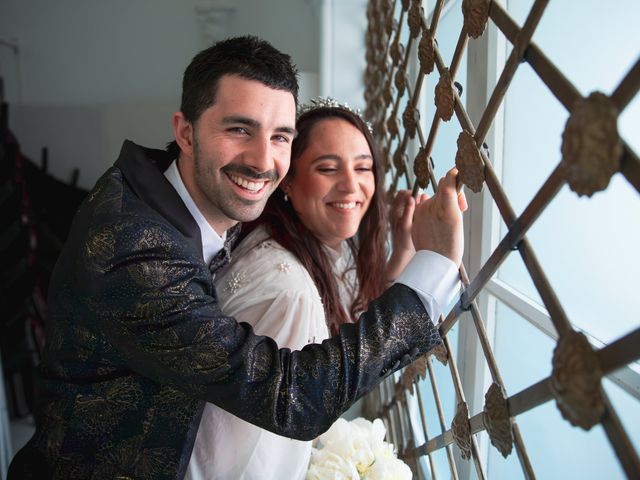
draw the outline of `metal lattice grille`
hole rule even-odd
[[[437,187],[432,152],[441,121],[458,120],[461,131],[457,141],[456,165],[465,186],[477,193],[485,184],[508,230],[474,278],[469,278],[463,266],[459,269],[464,289],[460,299],[440,325],[445,347],[416,361],[399,376],[388,379],[374,396],[377,414],[385,418],[392,440],[417,475],[417,459],[425,455],[435,478],[433,452],[445,449],[452,478],[458,478],[452,445],[458,446],[462,458],[472,460],[478,479],[487,477],[475,435],[486,430],[492,445],[506,456],[515,450],[525,478],[536,478],[515,417],[554,398],[565,420],[587,430],[600,423],[628,478],[640,478],[640,460],[601,383],[602,377],[640,358],[640,327],[600,349],[594,348],[583,334],[574,329],[525,235],[565,184],[581,196],[605,189],[614,173],[620,173],[640,193],[640,159],[618,134],[616,120],[640,90],[640,58],[620,81],[610,96],[595,91],[585,98],[531,40],[549,1],[536,0],[521,28],[500,4],[487,0],[466,0],[462,1],[463,24],[450,65],[445,65],[435,38],[445,1],[437,0],[427,22],[421,0],[369,0],[368,13],[366,91],[367,117],[372,121],[376,135],[383,145],[392,194],[403,178],[416,194],[418,188]],[[564,131],[560,161],[521,214],[517,216],[491,163],[485,141],[516,72],[525,61],[570,115]],[[517,250],[558,334],[551,376],[507,397],[504,383],[476,300],[505,259]],[[480,38],[490,21],[500,30],[511,44],[510,53],[477,125],[473,125],[461,100],[461,86],[455,78],[470,38]],[[484,410],[470,417],[461,379],[447,334],[457,321],[472,321],[493,383],[486,393]],[[432,361],[434,356],[450,369],[457,405],[454,422],[447,426]],[[419,119],[419,96],[428,94],[423,85],[429,74],[439,79],[433,91],[435,110],[428,131],[424,132]],[[423,396],[417,385],[421,380],[429,383],[437,405],[440,433],[434,434],[434,425],[427,426]],[[409,413],[410,396],[417,405],[425,443],[416,444]],[[411,57],[417,55],[419,63],[411,85]],[[418,143],[417,155],[409,155],[416,138]],[[402,45],[403,31],[409,28],[408,39]]]

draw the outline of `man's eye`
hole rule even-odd
[[[291,141],[289,137],[285,135],[275,135],[273,138],[275,141],[283,143],[290,143],[290,141]]]
[[[242,135],[248,134],[248,131],[243,127],[233,127],[228,130],[233,133],[244,134]]]

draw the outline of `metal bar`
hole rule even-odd
[[[445,419],[436,380],[431,361],[431,357],[427,357],[427,367],[431,384],[439,420],[442,433],[448,431],[445,423]],[[455,478],[458,477],[456,464],[451,446],[449,444],[441,446],[446,447],[447,457],[452,475],[453,476],[455,471]]]
[[[402,26],[404,25],[404,21],[403,21],[405,13],[401,8],[400,19],[398,23],[398,27],[395,33],[395,37],[391,40],[391,36],[384,53],[384,57],[387,58],[391,49],[392,44],[398,45],[400,43],[400,39],[402,30]],[[392,64],[391,68],[388,72],[387,81],[382,83],[382,89],[390,88],[393,83],[393,74],[396,66]],[[392,12],[395,11],[396,6],[398,0],[394,0],[393,8]],[[390,149],[392,138],[389,138],[387,145]]]
[[[579,92],[573,85],[552,63],[539,49],[534,43],[529,43],[523,57],[532,67],[536,72],[542,81],[548,86],[552,93],[568,111],[571,111],[575,103],[581,96]],[[492,19],[498,27],[513,44],[516,41],[519,30],[518,26],[497,2],[492,2],[490,13]]]
[[[391,443],[397,445],[398,443],[397,427],[392,419],[393,412],[392,411],[392,403],[386,403],[384,410],[386,414],[389,421],[390,429],[388,430]],[[383,386],[386,398],[388,399],[390,397],[389,393],[389,389],[390,377],[387,377],[383,382]],[[390,401],[394,400],[392,396]]]
[[[446,335],[443,337],[443,341],[447,350],[450,354],[448,363],[454,382],[454,386],[456,391],[457,397],[459,401],[466,402],[461,380],[456,364],[454,355],[451,354],[452,350]],[[486,477],[480,457],[479,451],[475,437],[471,434],[471,450],[477,475],[482,480]]]
[[[605,392],[603,390],[603,396],[606,408],[604,416],[601,422],[604,429],[614,449],[622,467],[629,478],[634,479],[640,478],[640,461],[632,443],[625,430],[614,408]]]
[[[530,386],[507,399],[509,411],[512,417],[522,414],[545,403],[553,398],[549,385],[550,378],[548,377]],[[454,442],[450,429],[432,439],[415,450],[423,454],[434,451]],[[476,434],[485,430],[483,418],[484,413],[480,412],[469,419],[472,434]],[[606,405],[604,421],[607,417],[619,423],[619,421],[612,407],[605,394],[605,401]],[[615,434],[619,436],[619,428],[614,426]],[[595,352],[600,357],[601,352]],[[640,352],[635,356],[640,357]],[[603,374],[608,372],[603,369]],[[613,370],[618,366],[612,366]],[[629,336],[625,336],[621,341]]]
[[[439,20],[444,4],[444,0],[438,0],[435,7],[434,6],[433,16],[432,16],[430,29],[433,36],[435,37],[436,31],[439,24]]]
[[[572,328],[567,316],[562,307],[556,294],[545,275],[539,262],[526,238],[523,238],[518,249],[526,267],[537,290],[540,295],[545,306],[549,312],[551,319],[559,334],[561,336]]]
[[[407,415],[403,415],[403,406],[402,397],[398,402],[397,395],[397,383],[394,387],[394,398],[396,398],[395,407],[394,411],[395,411],[397,421],[399,425],[400,437],[400,442],[396,446],[398,452],[402,452],[406,451],[407,447],[407,441],[409,437],[405,430],[405,423],[403,419],[407,419]]]
[[[529,229],[551,201],[557,194],[565,183],[561,168],[559,164],[542,186],[528,205],[520,217],[513,221],[507,233],[473,280],[469,284],[461,297],[460,304],[450,313],[442,326],[442,330],[446,332],[453,326],[455,317],[469,308],[470,304],[493,276],[511,251],[516,249]],[[559,332],[563,327],[556,326]]]
[[[618,369],[623,366],[631,363],[636,360],[640,359],[640,348],[637,347],[640,345],[640,328],[637,328],[628,334],[613,342],[598,351],[599,361],[601,367],[604,373],[608,373]]]
[[[423,432],[425,439],[426,443],[429,439],[426,416],[422,401],[421,395],[419,387],[419,382],[415,382],[414,387],[416,394],[420,416]],[[433,480],[437,480],[437,475],[435,462],[431,453],[428,453],[428,460],[430,465],[431,473]]]
[[[466,32],[463,27],[460,33],[452,59],[449,68],[449,70],[452,80],[454,79],[460,64],[463,55],[466,47],[468,43],[468,36]]]
[[[436,111],[433,119],[432,124],[426,144],[424,148],[424,141],[422,132],[419,123],[417,126],[421,145],[426,151],[426,159],[430,158],[432,152],[435,139],[441,120]],[[462,28],[454,53],[449,70],[452,79],[454,78],[458,68],[465,49],[468,42],[468,37]],[[435,49],[435,63],[440,74],[443,72],[446,67],[442,58],[436,44]],[[419,188],[417,182],[412,186],[412,195],[416,196]],[[436,186],[436,180],[431,173],[431,180],[435,192]],[[419,76],[420,88],[421,88],[424,74],[421,72]],[[412,104],[414,108],[417,104],[417,97]],[[420,90],[416,90],[418,94]]]
[[[423,147],[426,153],[426,158],[430,159],[435,139],[441,120],[436,111],[434,111],[434,115],[428,135],[426,143]],[[444,62],[439,53],[437,46],[435,47],[435,64],[439,72],[442,73],[446,67],[445,68]],[[416,181],[412,189],[412,193],[414,197],[417,195],[418,185]],[[436,185],[433,177],[433,173],[431,173],[431,179],[435,192]]]
[[[479,122],[475,137],[478,148],[482,145],[500,105],[523,56],[525,51],[542,16],[549,0],[537,0],[532,7],[523,27],[518,33],[513,40],[513,48],[500,77],[493,91],[489,101]],[[491,2],[490,12],[495,6],[497,2]]]
[[[558,340],[558,335],[551,321],[549,314],[546,309],[535,301],[525,296],[517,290],[499,279],[492,278],[483,289],[526,319],[529,324],[554,341]],[[632,396],[637,400],[640,400],[640,373],[628,365],[617,368],[608,374],[608,379]],[[585,331],[578,328],[582,333],[586,335],[589,341],[595,348],[602,349],[608,346],[604,342]],[[628,353],[633,354],[633,347],[630,343]],[[607,362],[602,359],[603,365]],[[640,337],[636,340],[640,343]],[[630,359],[629,364],[634,363]]]
[[[498,384],[506,391],[505,385],[499,371],[498,366],[490,345],[479,310],[475,301],[471,305],[471,315],[473,319],[485,357],[494,381]],[[527,478],[535,478],[532,466],[518,427],[514,419],[511,426],[514,437],[514,445],[523,470]],[[464,275],[466,278],[466,271]]]
[[[640,57],[611,95],[611,99],[618,109],[620,111],[624,110],[637,94],[640,89]]]
[[[394,388],[395,381],[392,376],[388,376],[386,381],[387,393],[391,400],[390,400],[388,413],[390,422],[392,426],[392,430],[393,434],[392,436],[394,445],[401,445],[401,436],[400,427],[395,419],[395,412],[393,407],[395,402],[395,396],[393,392]]]
[[[635,153],[623,140],[624,152],[621,161],[621,172],[630,183],[635,187],[638,192],[640,192],[640,161]]]
[[[570,327],[569,322],[555,294],[551,289],[546,277],[525,237],[520,240],[518,248],[532,277],[551,316],[552,320],[561,336]],[[500,212],[506,224],[510,227],[516,220],[515,214],[508,200],[485,152],[481,148],[480,153],[485,165],[485,181]],[[457,95],[455,109],[460,122],[470,133],[474,134],[474,128]],[[468,302],[465,291],[462,296],[460,302],[447,318],[445,326],[451,327],[453,320],[458,313],[458,309],[464,310]],[[542,287],[546,291],[539,291]]]
[[[503,190],[499,180],[484,149],[480,149],[480,153],[485,167],[485,182],[501,215],[509,226],[515,219],[516,215],[507,198]],[[454,93],[455,99],[455,113],[463,129],[467,130],[470,134],[475,135],[475,129],[457,93]]]

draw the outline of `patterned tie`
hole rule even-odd
[[[209,269],[214,279],[216,274],[216,273],[230,262],[231,258],[231,250],[241,230],[241,225],[238,224],[228,230],[227,233],[223,248],[213,257],[209,264]]]

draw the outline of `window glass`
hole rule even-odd
[[[601,426],[594,427],[589,432],[573,427],[561,417],[554,401],[550,401],[516,417],[536,478],[618,479],[625,477],[613,450]],[[498,303],[496,318],[495,343],[495,354],[509,395],[513,395],[551,374],[551,359],[556,343],[503,304]],[[524,478],[515,450],[505,460],[495,448],[489,447],[488,478]],[[614,386],[609,390],[621,406],[634,403],[621,390]],[[639,425],[638,408],[636,401],[635,408],[624,418],[632,425]]]
[[[606,344],[637,327],[637,319],[631,314],[637,282],[630,281],[640,267],[640,250],[636,246],[640,233],[640,196],[621,174],[616,174],[605,191],[594,194],[592,198],[580,197],[565,186],[546,209],[527,235],[535,253],[571,322]],[[585,96],[595,89],[610,94],[637,59],[638,46],[628,42],[635,32],[634,19],[640,18],[640,2],[630,1],[612,4],[606,11],[607,21],[602,20],[602,2],[582,1],[579,8],[572,2],[550,2],[533,39]],[[524,64],[519,67],[505,100],[503,186],[517,214],[521,214],[561,159],[561,136],[568,114],[528,65]],[[498,274],[500,278],[532,298],[539,299],[517,253],[503,265]],[[640,150],[640,137],[635,133],[640,122],[640,98],[636,97],[619,118],[619,129],[622,137],[636,152]],[[521,24],[525,20],[532,1],[511,1],[509,5],[510,11]],[[502,224],[501,237],[507,233]]]

